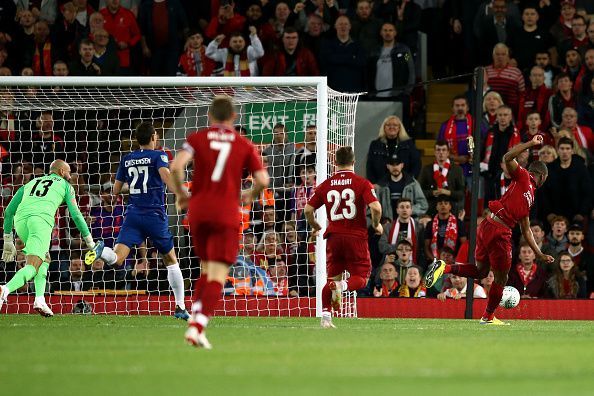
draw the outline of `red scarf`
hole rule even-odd
[[[458,154],[458,140],[456,119],[453,114],[447,122],[445,129],[445,134],[444,138],[448,143],[450,149],[453,154],[457,156]],[[472,136],[472,118],[470,114],[466,114],[467,134],[468,137]]]
[[[509,186],[507,185],[506,184],[506,178],[504,172],[502,172],[500,178],[500,193],[502,198]]]
[[[450,159],[448,158],[445,162],[441,170],[439,165],[436,160],[433,165],[433,177],[436,183],[436,188],[448,188],[447,176],[449,172],[450,164]]]
[[[393,291],[398,289],[399,285],[398,281],[396,279],[391,289],[389,288],[382,282],[381,295],[381,297],[389,297],[390,295]]]
[[[406,239],[412,244],[412,255],[413,263],[417,263],[416,257],[417,245],[417,241],[414,221],[411,217],[408,222],[407,237]],[[398,237],[400,232],[400,221],[396,219],[390,231],[389,238],[389,243],[395,246],[401,238]]]
[[[247,51],[245,48],[239,55],[239,60],[236,71],[235,58],[235,54],[228,50],[224,71],[224,76],[238,76],[237,72],[241,76],[251,76],[247,55]]]
[[[182,54],[179,62],[184,72],[188,76],[201,76],[205,75],[206,68],[205,61],[205,50],[203,45],[198,51],[199,53],[200,63],[197,65],[196,59],[191,49],[189,49]]]
[[[36,76],[52,76],[52,65],[51,48],[51,44],[48,40],[43,46],[42,54],[41,52],[40,54],[39,47],[36,43],[35,47],[35,51],[33,57],[33,71]],[[43,56],[43,71],[41,68],[41,60]]]
[[[492,152],[492,148],[494,140],[494,132],[490,131],[487,136],[485,145],[486,149],[485,152],[485,156],[482,162],[487,163],[488,165]],[[521,143],[521,137],[518,129],[514,126],[513,134],[510,138],[508,145],[508,150],[516,145]]]
[[[525,287],[534,279],[538,266],[534,263],[533,263],[529,273],[526,274],[523,270],[523,265],[519,263],[516,267],[518,273]]]
[[[458,239],[457,218],[451,213],[447,221],[447,223],[443,245],[449,247],[454,251],[455,251],[457,239]],[[430,246],[432,253],[434,257],[438,257],[438,248],[437,244],[439,225],[439,219],[437,214],[432,221],[432,237]]]
[[[581,147],[587,150],[589,149],[587,140],[580,126],[578,125],[577,124],[574,130],[574,135],[579,143]]]

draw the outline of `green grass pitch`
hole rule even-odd
[[[198,350],[183,344],[184,323],[168,317],[63,316],[46,319],[31,315],[0,315],[0,395],[82,395],[242,395],[463,395],[589,395],[594,394],[594,323],[578,321],[513,321],[509,327],[481,327],[477,321],[392,319],[388,320],[356,319],[335,320],[338,329],[321,329],[316,318],[214,318],[209,329],[209,338],[214,347],[212,351]]]

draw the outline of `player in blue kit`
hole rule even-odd
[[[114,195],[120,194],[124,184],[128,184],[129,190],[129,199],[123,224],[120,230],[114,249],[104,246],[103,240],[99,242],[95,248],[87,253],[85,261],[88,266],[99,257],[110,265],[116,264],[121,265],[128,256],[132,247],[142,244],[148,237],[162,256],[167,267],[169,283],[173,291],[176,303],[174,317],[187,320],[189,315],[185,307],[184,296],[184,282],[174,249],[173,238],[168,228],[168,220],[165,207],[165,185],[169,182],[170,174],[168,166],[168,158],[164,151],[155,150],[158,136],[152,124],[144,121],[136,128],[136,139],[140,148],[126,155],[121,159],[112,191]]]

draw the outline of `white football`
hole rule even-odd
[[[520,294],[518,290],[512,286],[504,286],[502,298],[500,302],[500,306],[508,309],[515,308],[519,304],[520,300]]]

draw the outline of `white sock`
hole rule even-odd
[[[35,301],[34,299],[35,304],[45,304],[46,301],[45,300],[44,296],[38,296],[40,297],[35,297]]]
[[[176,303],[181,309],[185,309],[184,292],[184,282],[180,267],[178,263],[167,266],[168,276],[168,280],[171,287],[173,291]]]
[[[117,260],[117,255],[113,250],[112,248],[105,246],[100,257],[109,265],[113,265]]]

